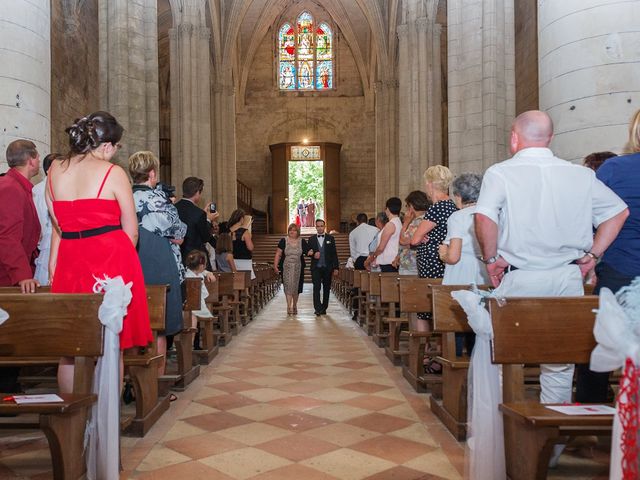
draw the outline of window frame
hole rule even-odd
[[[336,91],[336,85],[337,29],[333,23],[323,15],[318,15],[306,7],[296,13],[293,17],[289,16],[281,18],[274,29],[275,33],[275,88],[281,94],[316,94]],[[299,59],[299,40],[298,21],[304,13],[309,14],[312,20],[312,45],[313,59]],[[282,30],[287,24],[294,30],[294,59],[281,59],[280,39]],[[331,59],[318,59],[318,52],[317,48],[319,35],[317,30],[321,25],[326,25],[329,29],[331,41]],[[327,88],[317,88],[318,76],[318,65],[327,61],[331,61],[331,86]],[[283,62],[293,64],[295,69],[294,82],[294,88],[281,88],[281,66]],[[299,88],[300,66],[303,61],[311,62],[312,68],[312,88]]]

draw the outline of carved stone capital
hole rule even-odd
[[[415,23],[418,31],[421,32],[427,32],[429,29],[431,22],[427,17],[421,17],[416,19]]]

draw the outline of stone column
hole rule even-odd
[[[232,83],[230,72],[226,75],[222,73],[218,76],[228,79],[225,81],[216,82],[213,87],[213,104],[212,108],[213,116],[213,166],[215,175],[214,188],[214,196],[220,210],[224,216],[228,216],[237,206],[237,196],[236,145],[236,106],[235,89]]]
[[[112,113],[125,129],[122,142],[123,147],[117,156],[117,162],[125,167],[130,154],[142,150],[150,150],[159,156],[159,98],[158,67],[157,0],[99,0],[100,50],[100,97],[101,108]]]
[[[375,170],[375,205],[379,208],[383,206],[389,197],[398,195],[398,164],[397,147],[398,143],[397,122],[398,82],[394,79],[386,79],[375,83],[375,117],[376,121]]]
[[[180,194],[180,187],[184,178],[191,176],[201,177],[205,181],[204,199],[209,200],[217,189],[212,172],[211,129],[211,81],[210,30],[206,27],[205,16],[206,0],[192,0],[185,2],[178,0],[170,0],[173,18],[173,27],[169,30],[170,42],[171,131],[171,162],[172,182],[177,186]],[[227,118],[226,121],[235,122],[234,118]]]
[[[580,163],[588,153],[609,150],[620,153],[628,138],[628,125],[633,113],[640,108],[640,30],[640,2],[621,2],[617,0],[581,0],[540,1],[538,10],[540,108],[550,113],[555,125],[555,136],[551,146],[557,156]]]
[[[399,87],[398,91],[399,101],[399,144],[398,149],[399,165],[399,193],[403,195],[413,190],[422,188],[422,174],[430,165],[442,164],[441,91],[440,36],[442,27],[435,22],[438,1],[431,1],[426,4],[412,0],[405,4],[403,14],[405,22],[398,27],[399,49],[398,71]]]
[[[515,114],[514,23],[514,13],[513,0],[448,0],[448,92],[449,166],[455,174],[465,171],[482,172],[489,166],[510,156],[508,145],[510,126]]]
[[[14,0],[10,2],[3,2],[0,12],[0,86],[0,172],[5,172],[8,168],[5,155],[7,145],[17,139],[29,139],[35,143],[42,157],[49,153],[50,145],[51,94],[50,13],[50,0]]]

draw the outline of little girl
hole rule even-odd
[[[185,263],[187,268],[185,278],[202,278],[203,282],[201,286],[201,309],[192,311],[192,328],[195,332],[197,329],[197,317],[209,318],[213,317],[207,306],[205,301],[209,294],[204,282],[212,282],[216,281],[215,275],[205,269],[206,263],[206,256],[201,250],[193,250],[186,255]]]

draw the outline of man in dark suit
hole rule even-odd
[[[219,216],[219,212],[211,213],[208,206],[204,211],[197,205],[201,198],[202,191],[204,186],[204,181],[196,177],[187,177],[182,184],[183,198],[175,203],[180,220],[187,225],[187,231],[183,243],[180,245],[183,262],[190,251],[195,250],[200,250],[206,254],[205,244],[211,239],[211,222],[215,221]]]
[[[329,298],[332,274],[337,276],[339,265],[334,236],[325,233],[325,221],[321,219],[317,219],[315,223],[317,234],[310,237],[308,254],[311,258],[311,268],[313,287],[313,296],[315,315],[317,316],[326,314]],[[320,291],[322,288],[323,294],[322,303],[320,300]]]

